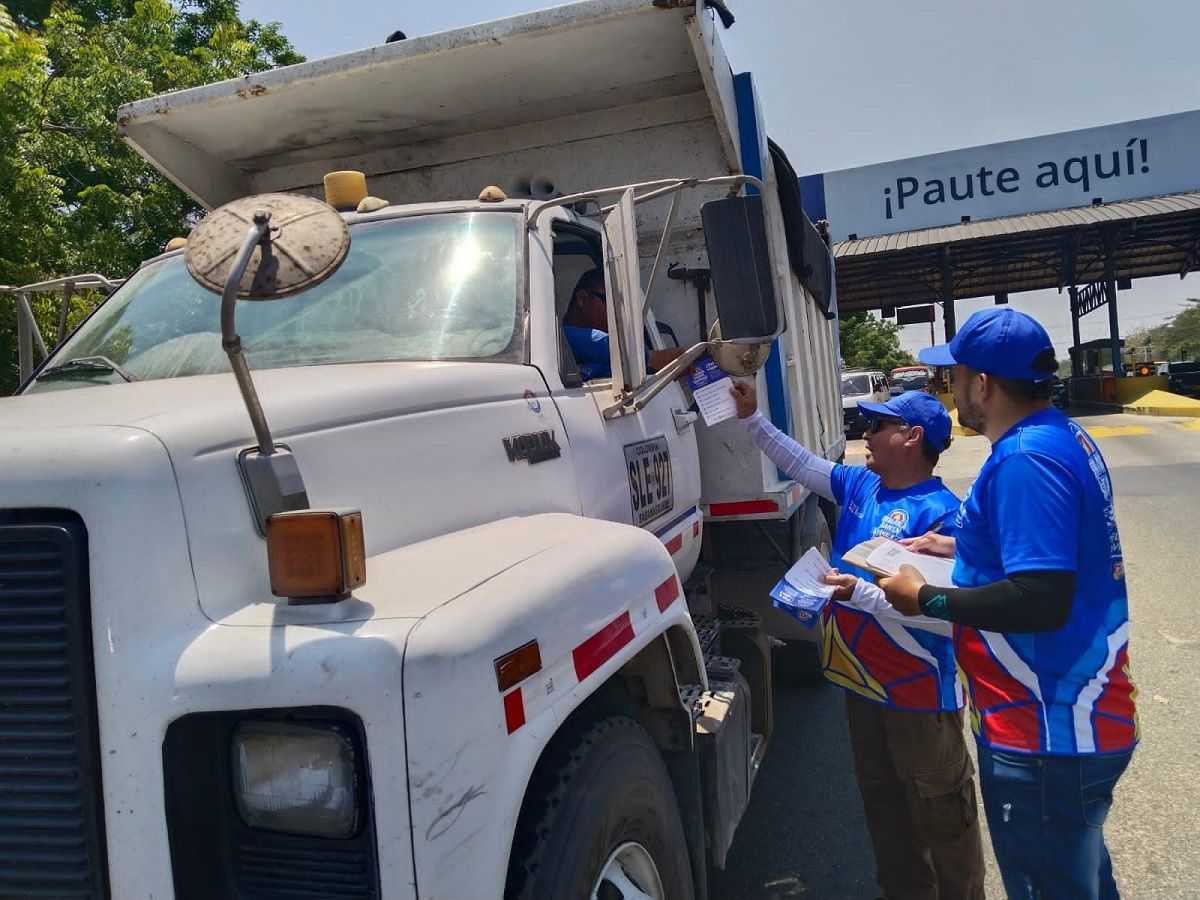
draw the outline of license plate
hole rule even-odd
[[[666,437],[661,436],[625,446],[624,451],[629,479],[633,525],[641,526],[669,512],[673,506],[673,484],[670,452]]]

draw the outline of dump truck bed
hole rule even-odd
[[[316,190],[326,171],[357,168],[372,178],[372,190],[398,203],[476,196],[484,176],[507,190],[530,176],[548,176],[562,193],[607,183],[593,160],[573,170],[562,165],[562,143],[627,134],[631,151],[639,146],[637,132],[672,120],[692,123],[698,134],[669,159],[655,159],[645,168],[675,174],[700,162],[724,172],[737,170],[736,115],[731,88],[717,85],[711,71],[729,70],[708,13],[689,7],[663,9],[646,0],[594,0],[379,46],[130,103],[119,109],[118,124],[123,139],[202,205],[211,208],[246,194],[283,190]],[[639,180],[630,170],[631,156],[613,161],[618,183]],[[707,147],[706,160],[692,158],[701,143]],[[556,166],[536,151],[549,147]]]

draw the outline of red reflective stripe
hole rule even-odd
[[[665,543],[666,548],[671,555],[673,555],[681,550],[683,541],[682,534],[680,534]]]
[[[503,697],[503,702],[508,734],[511,734],[524,725],[526,721],[521,688],[519,687]]]
[[[678,581],[674,575],[661,584],[655,589],[655,597],[660,612],[664,612],[679,596],[679,592]]]
[[[700,532],[700,525],[699,521],[695,521],[697,522],[693,522],[692,530],[692,534],[693,538],[698,537]]]
[[[626,611],[602,629],[574,649],[572,655],[577,677],[580,681],[584,680],[633,639],[634,635],[630,614]]]
[[[755,500],[710,504],[709,509],[709,515],[715,517],[770,512],[779,512],[779,506],[775,501],[766,499]]]

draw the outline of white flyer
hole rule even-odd
[[[702,356],[693,366],[686,379],[701,414],[706,425],[710,426],[736,416],[736,407],[730,392],[732,385],[732,379],[718,367],[710,356]]]

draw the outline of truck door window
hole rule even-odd
[[[556,325],[560,338],[560,372],[564,386],[571,387],[583,384],[578,363],[562,330],[563,319],[572,300],[574,289],[582,275],[600,264],[601,252],[598,234],[583,226],[562,222],[555,224],[553,269],[554,279]]]
[[[518,217],[501,213],[427,214],[351,225],[351,251],[340,269],[328,280],[304,294],[267,303],[239,302],[237,324],[251,368],[276,368],[352,362],[462,359],[522,362],[525,308],[519,291],[521,262]],[[55,366],[79,357],[104,356],[118,363],[140,381],[229,371],[229,363],[221,347],[218,297],[191,280],[180,256],[143,267],[75,334],[48,365]],[[94,372],[87,378],[46,380],[44,390],[96,384]],[[115,372],[107,381],[121,380]]]

